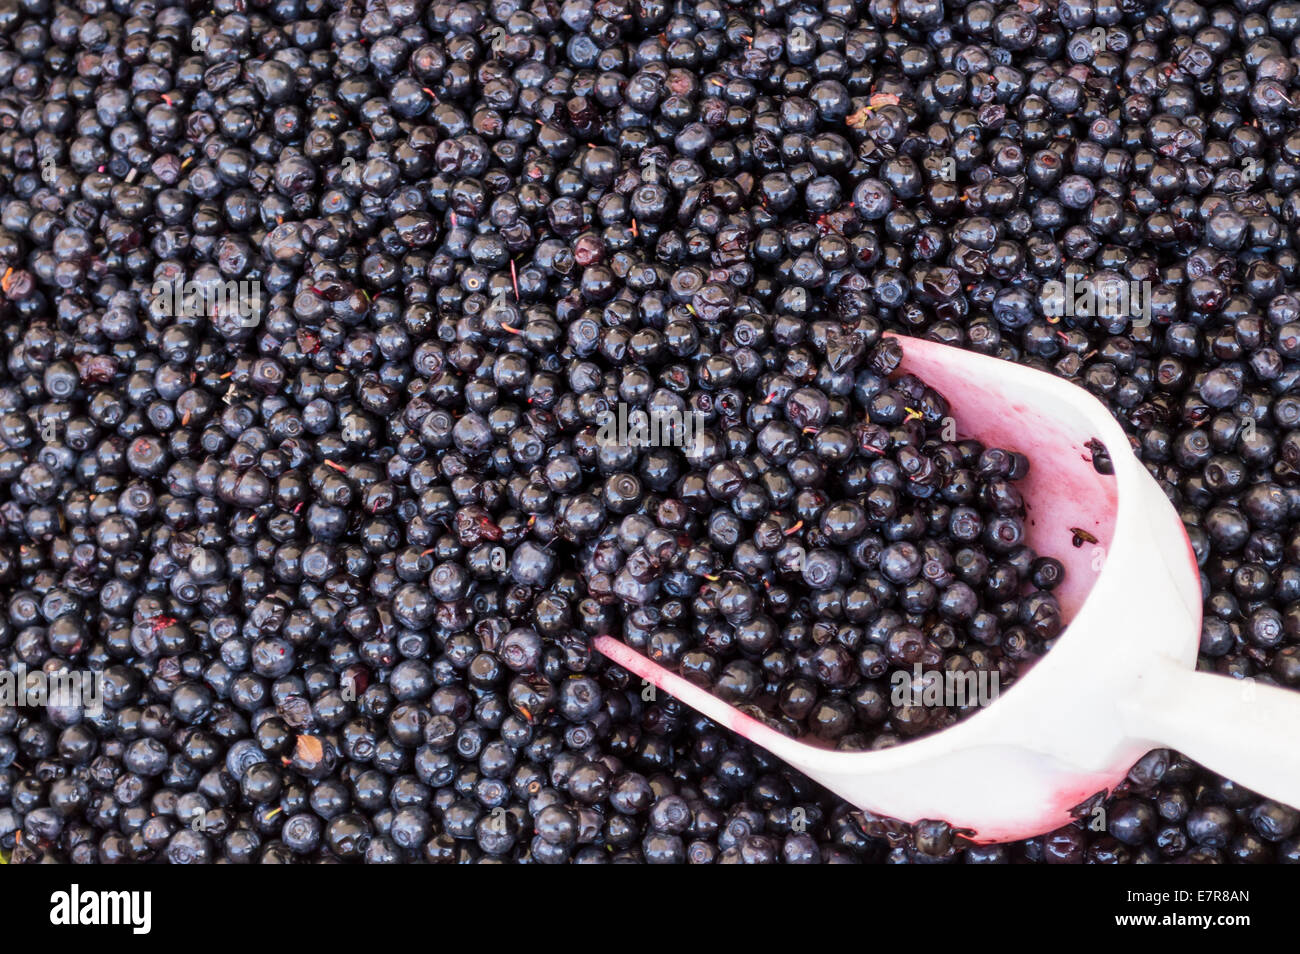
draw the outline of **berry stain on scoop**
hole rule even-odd
[[[866,815],[592,651],[597,635],[638,647],[781,729],[839,747],[884,747],[948,725],[970,706],[930,697],[940,676],[997,675],[1004,690],[1060,633],[1060,563],[1027,547],[1018,483],[1030,461],[947,434],[945,400],[902,369],[889,332],[926,338],[1058,374],[1104,401],[1185,521],[1206,597],[1200,668],[1300,688],[1300,104],[1293,4],[1178,0],[697,0],[373,0],[219,0],[196,7],[114,0],[12,1],[0,16],[0,655],[0,857],[9,862],[1049,863],[1300,861],[1300,815],[1165,750],[1150,753],[1069,827],[1017,844],[974,846],[939,820],[911,826]],[[894,688],[919,689],[923,705],[897,705]]]

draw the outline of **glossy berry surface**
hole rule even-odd
[[[1174,0],[697,0],[377,0],[218,0],[202,7],[121,0],[0,0],[0,655],[7,673],[92,675],[103,707],[0,703],[0,850],[10,863],[466,863],[1243,863],[1300,861],[1300,816],[1166,750],[1151,753],[1061,830],[1014,845],[973,846],[938,820],[907,826],[859,811],[593,653],[592,636],[613,634],[793,732],[845,748],[892,745],[948,724],[961,707],[899,709],[889,697],[893,675],[948,666],[1014,678],[1058,636],[1060,563],[1025,546],[1017,480],[1044,462],[955,438],[942,397],[904,374],[886,332],[925,337],[1060,375],[1104,401],[1186,523],[1205,596],[1200,669],[1300,688],[1300,98],[1300,34],[1293,3]]]

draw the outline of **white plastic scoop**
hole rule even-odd
[[[1045,833],[1071,822],[1070,809],[1121,780],[1140,757],[1153,748],[1169,747],[1265,796],[1300,808],[1300,693],[1196,671],[1202,602],[1196,561],[1177,512],[1135,456],[1123,431],[1099,402],[1084,390],[1048,374],[922,339],[898,337],[904,356],[900,371],[913,373],[948,398],[959,436],[1020,451],[1032,461],[1029,476],[1018,484],[1027,505],[1027,540],[1039,553],[1060,559],[1067,571],[1056,592],[1068,627],[1055,646],[992,705],[939,733],[874,753],[828,751],[782,735],[607,635],[596,638],[595,647],[610,659],[710,718],[763,747],[858,807],[908,822],[942,818],[980,843],[1013,840]],[[1101,474],[1091,463],[1097,441],[1106,448],[1114,474]]]

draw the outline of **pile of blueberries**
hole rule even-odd
[[[646,516],[632,515],[605,541],[596,544],[582,573],[590,593],[613,592],[632,603],[621,636],[630,645],[781,733],[846,750],[876,750],[942,728],[990,703],[1061,634],[1063,614],[1051,592],[1065,577],[1061,561],[1039,555],[1025,542],[1028,507],[1015,485],[1032,466],[1023,454],[955,438],[956,423],[944,398],[912,374],[896,374],[901,349],[891,338],[869,354],[866,368],[854,376],[853,393],[866,408],[865,421],[852,428],[826,421],[830,400],[821,388],[776,388],[764,401],[785,411],[760,427],[752,460],[722,460],[710,467],[704,483],[724,506],[710,506],[707,547],[693,547],[674,560],[693,535],[673,536]],[[756,487],[743,478],[747,462],[760,474]],[[811,454],[802,453],[802,432],[813,432]],[[658,587],[670,598],[652,603]],[[708,572],[710,560],[730,565]],[[762,403],[746,418],[765,415]],[[791,512],[772,511],[786,501]]]
[[[1167,751],[1154,751],[1058,832],[1012,845],[974,846],[941,820],[907,825],[858,810],[594,652],[593,636],[614,635],[784,728],[845,749],[894,745],[962,714],[894,707],[886,676],[917,664],[1013,677],[1058,637],[1060,562],[1026,548],[1018,477],[1053,463],[951,437],[942,396],[900,371],[892,333],[928,338],[1055,373],[1105,401],[1187,524],[1206,595],[1200,668],[1300,688],[1300,2],[1281,0],[466,0],[0,0],[0,659],[25,690],[55,675],[91,674],[100,705],[41,704],[0,681],[0,860],[31,862],[1127,863],[1300,861],[1300,815]],[[602,440],[601,425],[629,408],[701,422],[689,443]],[[1108,281],[1139,287],[1142,309],[1044,308],[1043,289]]]

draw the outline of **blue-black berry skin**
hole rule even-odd
[[[400,0],[355,9],[317,0],[185,9],[83,0],[0,8],[0,661],[9,671],[94,673],[103,707],[0,706],[0,850],[10,862],[1054,863],[1289,862],[1300,858],[1300,816],[1164,749],[1145,756],[1110,800],[1086,805],[1077,823],[1016,845],[975,846],[939,819],[910,826],[860,812],[604,660],[591,638],[612,635],[786,733],[845,750],[876,750],[943,729],[974,711],[971,704],[901,705],[894,690],[917,671],[982,674],[1006,689],[1060,637],[1063,550],[1029,548],[1023,478],[1057,463],[954,437],[946,397],[900,368],[901,349],[885,332],[924,337],[1055,374],[1104,401],[1184,519],[1205,592],[1200,668],[1300,689],[1300,257],[1300,89],[1291,4],[1017,0],[788,3]]]

